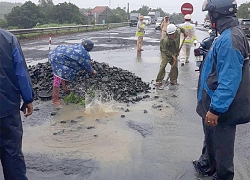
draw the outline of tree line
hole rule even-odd
[[[78,7],[74,4],[65,2],[54,5],[52,0],[39,0],[39,4],[37,5],[34,3],[30,1],[26,1],[23,5],[14,7],[9,13],[4,15],[4,17],[0,22],[0,26],[7,27],[12,28],[10,27],[21,28],[31,28],[35,27],[38,23],[41,24],[48,24],[52,23],[59,24],[84,24],[84,20],[83,16],[80,12]]]
[[[27,1],[20,6],[16,6],[12,8],[11,12],[4,14],[4,18],[0,18],[0,27],[5,28],[11,29],[16,28],[31,28],[35,27],[39,24],[87,24],[83,13],[91,11],[88,9],[80,9],[74,4],[65,2],[54,5],[53,0],[39,0],[37,5],[31,1]],[[174,21],[176,23],[182,23],[183,19],[183,15],[180,13],[176,13],[170,14],[164,11],[160,8],[152,9],[147,6],[143,5],[140,9],[131,11],[132,12],[137,12],[143,15],[147,15],[151,11],[159,11],[161,16],[170,15],[170,21]],[[126,11],[126,7],[122,8],[118,7],[116,9],[112,9],[113,14],[107,18],[107,23],[118,23],[126,21],[129,19],[129,15]],[[248,3],[244,3],[239,6],[237,16],[240,18],[250,18],[250,12],[247,10],[250,9],[250,2]]]

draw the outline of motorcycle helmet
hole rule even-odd
[[[85,49],[85,50],[90,51],[93,49],[94,45],[94,44],[91,40],[87,39],[86,39],[82,41],[82,44]]]
[[[211,24],[212,22],[212,27],[215,28],[216,24],[216,22],[220,17],[225,16],[231,15],[235,15],[236,12],[237,14],[237,4],[235,0],[205,0],[202,7],[202,11],[208,11],[208,14],[210,18]]]
[[[177,28],[174,24],[169,24],[167,27],[167,34],[170,35],[175,33]]]

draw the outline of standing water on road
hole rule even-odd
[[[100,91],[94,91],[94,93],[92,94],[86,94],[85,97],[85,111],[83,111],[87,114],[91,114],[106,113],[110,113],[117,112],[117,110],[115,110],[113,96],[112,94],[108,92],[104,92],[99,90]]]

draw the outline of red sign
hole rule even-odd
[[[194,13],[193,12],[193,5],[189,3],[184,3],[181,7],[181,11],[183,15],[190,14]]]

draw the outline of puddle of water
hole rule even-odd
[[[89,158],[94,158],[100,161],[113,161],[126,160],[130,159],[129,148],[132,142],[133,133],[128,131],[123,127],[126,127],[125,122],[121,121],[118,121],[118,113],[112,112],[108,113],[103,111],[104,108],[93,114],[86,114],[85,108],[80,108],[77,106],[72,104],[66,106],[59,110],[57,115],[53,119],[52,121],[41,126],[31,127],[26,127],[24,136],[23,149],[24,153],[33,153],[52,154],[55,156],[68,155],[80,158],[88,157]],[[105,108],[110,109],[110,106]]]
[[[131,154],[130,150],[134,144],[135,141],[141,140],[142,136],[136,131],[128,127],[127,121],[132,120],[135,124],[152,126],[160,120],[157,120],[171,115],[175,110],[166,101],[158,100],[155,105],[151,100],[141,102],[137,104],[130,104],[129,106],[113,102],[112,96],[109,93],[97,91],[94,97],[86,97],[86,108],[81,107],[74,104],[65,105],[51,121],[41,126],[33,127],[25,127],[24,142],[23,149],[24,153],[32,153],[53,154],[53,156],[67,156],[80,158],[94,158],[101,162],[107,162],[131,161]],[[121,118],[121,114],[125,114],[126,118]],[[124,112],[128,108],[130,112]]]
[[[76,40],[72,40],[64,41],[65,43],[74,44],[78,44],[82,42],[82,39],[78,39]]]
[[[118,39],[116,38],[130,40],[135,40],[135,42],[138,38],[137,36],[125,37],[109,37],[109,35],[107,32],[103,37],[93,37],[89,38],[92,39],[92,40],[95,44],[96,46],[100,44],[98,44],[98,39],[105,39],[109,38],[111,39],[113,38]],[[149,37],[145,37],[144,36],[143,41],[152,42],[160,42],[160,39],[156,39]],[[65,41],[65,42],[74,44],[75,43],[80,43],[81,41],[81,39],[77,40],[73,40]],[[111,35],[118,34],[120,33],[114,33],[110,34]]]
[[[108,34],[112,35],[116,35],[120,33],[115,32],[113,33],[106,33],[106,35],[110,35]]]
[[[24,50],[34,50],[45,51],[49,51],[49,45],[45,46],[47,45],[42,45],[38,46],[28,46],[30,47],[24,46],[21,48]],[[52,43],[51,47],[51,51],[52,50],[58,46],[59,45],[53,45]]]
[[[110,44],[96,44],[95,47],[104,47],[102,46],[109,47],[120,47],[125,45]]]
[[[158,39],[156,39],[148,37],[143,37],[143,41],[152,42],[160,42],[160,40]],[[132,40],[136,40],[139,39],[135,36],[131,36],[133,37],[118,37],[122,39]]]
[[[26,59],[26,62],[28,66],[30,65],[31,66],[35,65],[39,63],[43,63],[48,62],[48,61],[47,57],[46,59],[39,59],[35,60],[31,59]]]
[[[140,63],[142,62],[148,64],[160,64],[161,62],[161,58],[159,56],[157,57],[158,56],[154,57],[144,56],[142,57],[141,53],[137,53],[136,61],[137,59],[139,64]]]

